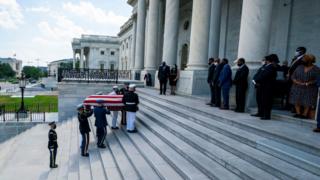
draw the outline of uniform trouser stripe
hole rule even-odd
[[[103,128],[104,132],[102,133],[104,133],[100,143],[101,146],[103,144],[106,136],[106,128]]]
[[[51,149],[48,151],[50,151],[50,155],[51,159],[50,162],[50,166],[54,166],[54,152],[53,151],[55,150]]]
[[[89,144],[89,135],[87,132],[85,135],[86,141],[85,145],[84,152],[87,153]]]

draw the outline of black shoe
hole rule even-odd
[[[119,129],[119,127],[111,127],[111,129],[115,130]]]
[[[264,120],[270,120],[272,118],[268,117],[262,117],[259,119]]]
[[[89,153],[82,153],[81,156],[88,157],[89,157]]]
[[[251,114],[251,116],[257,117],[261,117],[261,115],[257,113],[258,114]]]
[[[136,133],[138,131],[135,129],[133,130],[127,130],[128,133]]]
[[[103,145],[98,145],[98,148],[106,148],[106,145],[102,144]]]
[[[49,167],[52,168],[57,168],[59,166],[56,164],[52,166]]]
[[[206,105],[213,106],[213,103],[206,103]]]

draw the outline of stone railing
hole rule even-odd
[[[120,79],[125,80],[130,80],[131,78],[131,74],[129,70],[120,70],[100,69],[65,69],[59,68],[58,73],[58,82],[65,81],[89,82],[105,82],[118,83],[119,78]]]

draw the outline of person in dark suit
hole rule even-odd
[[[288,72],[288,76],[287,74],[289,80],[291,80],[291,76],[295,70],[299,65],[303,65],[303,58],[306,53],[307,49],[304,47],[298,47],[296,50],[295,55],[291,62]]]
[[[252,81],[256,88],[256,98],[257,102],[258,110],[257,114],[252,115],[255,116],[260,117],[261,120],[269,120],[271,117],[271,113],[273,98],[273,87],[275,83],[277,75],[276,66],[277,63],[279,63],[279,60],[277,56],[278,55],[272,54],[265,57],[265,63],[258,71],[254,76]]]
[[[211,99],[209,103],[206,104],[212,106],[216,103],[215,102],[214,88],[213,77],[215,69],[214,58],[210,58],[208,63],[209,65],[208,72],[207,83],[209,84],[211,95]]]
[[[235,83],[236,89],[236,105],[235,112],[244,112],[245,110],[245,106],[246,94],[248,86],[247,77],[248,79],[249,72],[249,68],[246,66],[244,58],[239,58],[237,61],[237,66],[239,67],[235,75],[233,82],[234,85]]]
[[[48,140],[49,138],[48,144],[48,148],[50,152],[50,168],[56,168],[59,166],[56,163],[56,158],[58,146],[57,139],[57,134],[55,130],[56,129],[56,125],[55,122],[51,122],[50,124],[49,122],[50,129],[48,135]]]
[[[158,73],[158,79],[160,83],[160,95],[166,95],[167,83],[170,73],[170,67],[166,65],[166,63],[164,60],[159,68]]]
[[[219,78],[219,87],[221,87],[223,99],[223,106],[220,108],[224,110],[230,109],[229,108],[229,97],[230,89],[232,85],[232,73],[230,65],[229,66],[228,61],[225,57],[222,61],[222,65],[223,63],[224,65],[221,71]]]
[[[126,93],[130,91],[128,90],[129,88],[130,83],[129,82],[125,82],[123,88],[120,89],[119,94],[122,95],[126,94]],[[126,112],[125,110],[121,110],[121,125],[124,125],[124,127],[127,123],[126,116]]]
[[[108,114],[110,114],[110,111],[103,105],[104,101],[99,99],[98,101],[97,99],[98,106],[94,108],[94,115],[96,119],[95,123],[96,129],[97,138],[98,138],[97,144],[98,148],[106,148],[106,146],[104,143],[105,138],[107,134],[107,130],[106,127],[108,124],[106,116]]]
[[[221,107],[221,87],[219,85],[218,80],[219,82],[219,77],[222,69],[224,65],[222,61],[220,64],[220,59],[215,59],[214,63],[216,67],[215,68],[213,76],[214,90],[215,102],[215,106],[217,107]]]

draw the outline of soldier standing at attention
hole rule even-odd
[[[112,116],[113,116],[112,120],[112,124],[111,129],[115,130],[120,128],[117,127],[118,111],[112,111]],[[119,93],[118,86],[113,86],[113,91],[108,94],[109,95],[118,95]]]
[[[77,106],[78,111],[79,129],[82,137],[81,150],[81,155],[87,157],[89,156],[88,150],[89,142],[89,132],[91,131],[90,128],[88,120],[88,116],[89,118],[93,113],[93,111],[89,108],[84,108],[83,104],[81,104]]]
[[[137,131],[135,127],[135,123],[136,113],[138,110],[139,99],[138,95],[134,92],[135,90],[135,85],[133,84],[129,86],[129,92],[125,94],[123,98],[123,102],[125,106],[125,111],[126,109],[128,123],[127,124],[127,132],[132,133],[137,132]]]
[[[106,115],[111,113],[110,112],[103,104],[105,102],[102,100],[97,100],[98,106],[94,108],[94,115],[96,119],[95,123],[96,129],[97,127],[96,132],[98,140],[97,144],[98,148],[106,148],[106,146],[104,143],[105,138],[107,133],[107,131],[106,127],[108,124],[106,116]]]
[[[129,82],[125,82],[124,85],[124,87],[120,89],[120,94],[123,95],[127,93],[129,88]],[[122,110],[121,113],[122,114],[121,119],[121,125],[125,125],[127,124],[126,115],[126,111],[124,110]]]
[[[56,163],[56,157],[58,145],[57,142],[57,134],[55,130],[56,129],[56,125],[55,122],[51,122],[50,124],[49,122],[50,129],[48,135],[49,140],[48,143],[48,148],[50,152],[50,168],[56,168],[59,166]]]

